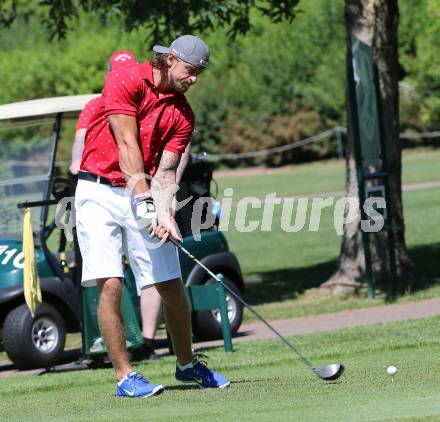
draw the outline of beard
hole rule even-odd
[[[174,82],[173,85],[174,90],[175,90],[180,93],[185,93],[190,87],[191,85],[192,84],[185,81],[181,81],[177,82]]]

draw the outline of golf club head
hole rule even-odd
[[[342,374],[344,370],[344,366],[341,364],[334,363],[336,364],[330,364],[317,368],[314,369],[315,373],[322,379],[329,381],[338,379]]]

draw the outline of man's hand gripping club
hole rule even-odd
[[[142,228],[147,227],[150,233],[155,230],[158,224],[158,219],[156,209],[153,198],[150,193],[143,193],[145,194],[135,195],[136,207],[136,219],[138,228]]]
[[[151,237],[155,235],[164,243],[170,235],[177,240],[181,240],[173,218],[169,211],[171,207],[173,194],[167,194],[175,184],[176,170],[180,161],[180,157],[168,151],[163,151],[156,175],[152,180],[151,193],[144,173],[144,164],[138,141],[137,122],[133,116],[116,114],[109,116],[109,121],[117,143],[119,155],[120,165],[125,177],[135,196],[136,202],[136,219],[140,229],[148,228]],[[158,213],[156,205],[161,205]],[[157,198],[156,202],[153,198]]]
[[[139,228],[141,229],[146,227],[149,233],[150,237],[156,236],[161,242],[166,242],[170,236],[176,240],[181,240],[181,237],[177,231],[172,210],[168,215],[166,214],[159,218],[153,197],[148,193],[135,196],[136,204],[136,220]]]

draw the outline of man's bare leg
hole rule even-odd
[[[115,370],[117,379],[121,380],[125,375],[133,370],[130,363],[125,343],[125,332],[123,319],[120,308],[120,304],[122,295],[122,281],[118,278],[97,279],[97,284],[100,292],[98,314],[99,326],[107,348],[108,354]]]
[[[191,316],[189,308],[182,283],[180,279],[154,284],[163,301],[165,321],[172,340],[177,360],[180,365],[186,365],[192,361],[191,322]]]
[[[143,337],[146,339],[154,340],[159,320],[161,303],[161,297],[158,291],[153,287],[145,289],[141,289],[140,303],[140,307],[142,319],[142,325]]]

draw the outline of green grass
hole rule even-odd
[[[236,207],[232,209],[229,228],[226,233],[231,249],[237,254],[246,280],[256,280],[247,287],[246,298],[270,319],[280,319],[298,316],[339,311],[385,304],[385,295],[380,291],[376,291],[376,300],[366,299],[366,289],[362,290],[359,295],[345,300],[331,300],[321,296],[317,287],[329,278],[336,269],[341,239],[334,229],[332,207],[323,211],[318,232],[308,231],[311,205],[310,198],[305,228],[296,233],[287,233],[281,229],[281,205],[276,205],[271,232],[258,230],[248,233],[242,233],[234,226]],[[438,259],[440,252],[440,228],[435,222],[440,220],[440,188],[404,192],[403,197],[406,228],[406,239],[410,254],[424,278],[424,282],[408,295],[398,298],[397,302],[440,296],[440,263]],[[289,171],[281,173],[234,177],[224,177],[219,180],[220,192],[226,187],[234,187],[233,201],[237,201],[243,196],[255,196],[261,198],[273,191],[279,196],[343,190],[344,167],[342,161],[331,160],[295,166]],[[403,153],[403,178],[405,183],[415,183],[440,180],[437,163],[440,158],[440,150],[417,150]],[[261,221],[264,210],[248,208],[247,220]],[[245,317],[247,321],[255,319],[246,312]],[[293,216],[297,212],[294,205]]]
[[[113,370],[109,369],[53,374],[38,377],[26,376],[11,377],[0,383],[0,420],[5,421],[93,421],[139,421],[143,420],[166,421],[236,421],[339,421],[440,420],[440,386],[436,369],[440,350],[440,317],[386,324],[295,337],[291,340],[317,365],[333,362],[341,362],[346,365],[346,372],[340,380],[329,383],[319,380],[279,340],[261,341],[237,344],[233,354],[225,354],[221,348],[209,350],[210,365],[230,377],[232,384],[227,390],[200,390],[189,385],[180,385],[173,379],[174,359],[170,357],[156,362],[141,363],[136,367],[155,382],[162,382],[167,389],[161,396],[142,400],[120,400],[112,397],[114,386]],[[396,365],[399,370],[393,383],[384,369],[391,364]]]
[[[359,295],[342,300],[336,300],[323,297],[319,291],[318,286],[330,277],[336,268],[340,245],[340,238],[334,231],[332,212],[324,212],[321,222],[321,229],[317,232],[302,231],[288,235],[279,228],[269,232],[240,233],[235,230],[228,231],[227,235],[231,248],[238,255],[246,279],[258,281],[248,285],[246,297],[250,302],[257,305],[257,309],[270,319],[279,319],[347,310],[363,307],[381,305],[386,302],[385,294],[381,290],[376,290],[376,298],[372,300],[366,298],[366,289],[361,289]],[[408,192],[404,193],[404,201],[407,229],[407,242],[410,254],[416,265],[424,277],[424,281],[409,295],[398,297],[396,303],[440,296],[440,263],[438,259],[440,252],[440,230],[434,222],[440,220],[440,189]],[[245,316],[247,321],[255,319],[252,314],[246,312]],[[258,211],[253,211],[252,218],[258,219]]]
[[[440,149],[429,149],[403,150],[402,171],[403,184],[425,182],[436,180],[440,180],[440,175],[438,169],[438,161],[440,158]]]
[[[281,212],[279,206],[275,210],[272,231],[266,232],[239,233],[232,224],[226,235],[232,250],[237,254],[246,279],[257,281],[248,285],[245,297],[261,313],[268,319],[281,319],[334,312],[385,304],[385,294],[378,289],[374,301],[366,298],[366,289],[362,289],[359,295],[342,300],[329,299],[320,294],[318,286],[331,276],[336,267],[341,238],[337,235],[333,226],[333,213],[331,209],[324,210],[319,231],[314,233],[304,229],[296,233],[286,233],[281,230],[280,219]],[[395,302],[400,303],[440,296],[440,229],[436,222],[440,221],[440,188],[404,192],[404,208],[406,223],[406,238],[410,254],[420,271],[425,277],[425,281],[409,294],[398,298]],[[325,191],[321,183],[330,183],[327,189],[337,191],[338,187],[330,186],[337,173],[343,179],[343,165],[341,161],[331,160],[326,162],[297,165],[292,172],[248,177],[220,178],[221,186],[227,186],[226,181],[235,180],[242,192],[254,189],[255,196],[264,197],[267,193],[276,191],[280,197],[279,185],[290,195],[298,193],[297,187],[304,193]],[[440,158],[440,151],[405,151],[403,169],[404,179],[413,182],[438,180],[437,162]],[[262,210],[255,209],[249,212],[249,219],[261,220]],[[255,321],[254,316],[245,310],[245,322]],[[230,221],[234,223],[235,211],[234,207]],[[0,359],[5,358],[5,354],[0,354]],[[234,199],[240,198],[234,194]],[[307,218],[306,229],[309,222]]]
[[[234,191],[234,198],[240,198],[246,196],[263,197],[269,193],[276,192],[279,197],[293,195],[328,192],[337,192],[344,191],[345,175],[345,161],[334,159],[294,165],[282,172],[248,176],[229,176],[218,178],[220,197],[225,187],[232,187]],[[402,180],[403,184],[436,181],[440,181],[440,175],[438,171],[438,163],[440,159],[440,149],[435,149],[404,150],[402,161]]]
[[[174,359],[170,357],[157,362],[139,363],[136,367],[154,381],[164,383],[168,390],[160,397],[143,400],[117,400],[112,397],[114,385],[113,371],[109,369],[45,375],[40,377],[14,376],[0,382],[0,421],[55,420],[131,421],[144,420],[167,421],[177,418],[181,421],[269,420],[274,421],[294,420],[365,421],[381,420],[428,421],[440,420],[440,387],[436,370],[440,346],[440,317],[421,320],[393,323],[294,337],[293,341],[317,366],[332,361],[342,361],[347,367],[346,375],[337,382],[325,383],[313,376],[279,340],[237,344],[233,354],[225,354],[220,347],[209,351],[211,365],[231,378],[232,386],[224,391],[202,391],[177,384],[172,376]],[[359,296],[343,300],[330,300],[322,297],[315,288],[334,272],[341,241],[333,227],[332,210],[324,210],[319,232],[284,233],[280,227],[280,210],[275,213],[273,231],[267,232],[239,233],[234,227],[226,234],[232,248],[238,255],[246,277],[257,281],[248,286],[246,297],[267,319],[278,319],[384,304],[384,295],[378,290],[376,299],[368,300],[363,290]],[[436,222],[440,221],[440,189],[427,189],[404,193],[404,206],[407,230],[407,242],[411,256],[425,276],[426,282],[410,295],[399,297],[397,303],[440,295],[440,231]],[[269,192],[277,192],[278,196],[343,190],[343,162],[333,161],[295,166],[291,172],[257,176],[221,178],[220,186],[237,186],[233,197],[248,196],[264,197]],[[438,180],[439,151],[413,152],[404,154],[404,183]],[[385,371],[386,365],[394,364],[400,369],[393,384]],[[70,347],[79,345],[77,334],[67,340]],[[262,210],[254,210],[248,214],[251,219],[259,219]]]
[[[232,187],[234,190],[234,198],[240,198],[246,196],[264,197],[268,193],[275,192],[280,196],[298,195],[311,193],[326,192],[343,191],[344,187],[344,162],[341,160],[326,160],[303,164],[294,165],[284,171],[266,174],[249,176],[247,175],[222,177],[218,179],[220,195],[225,187]]]

